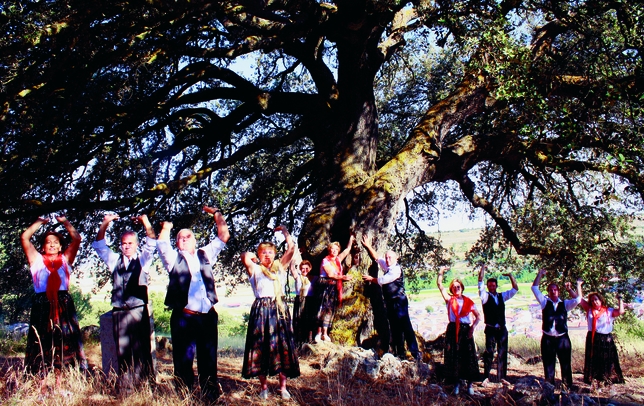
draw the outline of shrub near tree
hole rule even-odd
[[[75,0],[25,1],[8,0],[0,6],[0,81],[1,161],[0,242],[4,250],[0,291],[21,294],[29,289],[23,259],[16,250],[17,231],[39,215],[64,210],[86,235],[92,234],[98,210],[116,210],[122,217],[145,212],[154,220],[172,220],[176,226],[207,230],[197,238],[206,242],[214,230],[211,219],[193,209],[210,200],[224,211],[234,236],[225,252],[230,282],[241,282],[242,270],[233,258],[269,236],[276,223],[292,228],[315,270],[328,241],[348,242],[350,231],[378,236],[374,248],[396,250],[408,276],[429,278],[437,266],[451,261],[449,251],[424,231],[424,224],[436,223],[439,211],[482,212],[489,222],[473,252],[491,261],[529,255],[535,267],[547,266],[550,280],[582,276],[591,290],[607,290],[617,277],[626,292],[642,285],[642,255],[642,247],[628,237],[632,214],[642,208],[642,135],[644,8],[641,2],[512,1],[490,2],[384,0],[320,2],[304,0],[277,2],[218,1],[90,2]]]

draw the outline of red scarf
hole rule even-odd
[[[459,306],[457,298],[454,296],[452,296],[449,301],[449,307],[452,311],[452,312],[456,317],[456,342],[458,343],[459,332],[460,326],[460,318],[466,316],[470,313],[473,306],[474,306],[474,302],[466,296],[462,296],[463,301],[463,305],[459,314],[458,310],[458,306]]]
[[[336,272],[338,277],[342,277],[342,267],[340,259],[336,256],[334,259],[329,256],[328,255],[325,259],[335,266],[337,272]],[[343,282],[342,279],[338,279],[337,282],[337,286],[339,305],[340,303],[341,306],[342,302]]]
[[[50,313],[49,318],[53,321],[54,325],[59,324],[58,293],[60,287],[62,283],[58,270],[63,266],[68,279],[69,277],[69,273],[67,268],[64,264],[62,254],[60,254],[52,261],[46,256],[43,255],[43,261],[46,267],[49,272],[46,289],[46,295],[50,303]]]
[[[607,312],[607,308],[603,306],[599,308],[601,309],[595,310],[591,308],[590,311],[592,315],[593,320],[592,323],[591,344],[594,344],[594,338],[596,330],[597,324],[597,320],[603,316],[603,314]]]

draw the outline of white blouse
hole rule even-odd
[[[596,333],[605,334],[612,333],[613,329],[613,324],[614,320],[613,313],[614,308],[608,308],[606,312],[605,312],[598,318],[596,328]],[[587,312],[588,331],[592,331],[593,318],[592,314],[592,310],[589,309],[588,314]]]
[[[269,297],[274,298],[275,294],[274,281],[265,275],[258,264],[252,264],[252,274],[249,278],[250,283],[256,298],[260,298]],[[281,269],[279,273],[278,272],[280,283],[279,281],[280,291],[278,295],[283,296],[285,291],[284,286],[286,282],[286,276],[287,274],[286,269]]]

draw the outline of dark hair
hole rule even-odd
[[[66,243],[67,243],[63,234],[59,232],[53,230],[49,230],[44,233],[41,238],[41,250],[39,251],[43,252],[44,250],[45,241],[48,236],[55,236],[58,240],[61,246],[61,252],[64,252],[67,247],[66,248]]]
[[[497,278],[488,278],[487,281],[487,283],[493,282],[497,284],[498,286],[498,283]]]

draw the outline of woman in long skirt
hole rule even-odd
[[[447,380],[455,383],[454,394],[458,395],[462,384],[467,383],[468,394],[473,395],[472,382],[479,379],[479,368],[473,334],[480,319],[480,315],[473,301],[467,297],[463,295],[464,283],[458,279],[453,279],[449,286],[449,292],[444,287],[442,282],[445,270],[441,268],[438,274],[437,284],[446,303],[449,322],[446,331],[444,357],[444,370]]]
[[[355,236],[351,234],[348,244],[344,251],[340,252],[341,248],[339,242],[332,242],[327,246],[328,255],[322,260],[320,268],[320,276],[315,287],[315,297],[320,306],[317,315],[318,328],[314,341],[318,342],[322,340],[331,342],[329,331],[337,308],[342,302],[342,282],[351,280],[351,275],[343,275],[342,262],[350,252]]]
[[[248,251],[241,255],[241,259],[247,270],[255,298],[250,314],[242,370],[242,377],[247,378],[258,377],[261,385],[260,398],[264,400],[268,399],[268,389],[267,376],[279,375],[281,397],[286,400],[292,398],[286,387],[287,379],[298,377],[300,373],[290,315],[284,296],[284,287],[287,277],[287,268],[295,250],[292,237],[284,226],[279,226],[275,230],[283,233],[287,243],[287,249],[280,260],[276,260],[276,246],[269,242],[262,242],[257,249],[257,255]]]
[[[60,392],[61,380],[60,370],[66,365],[77,365],[86,369],[87,363],[84,353],[75,305],[68,291],[70,280],[71,267],[80,246],[81,236],[64,216],[57,216],[57,221],[63,224],[71,237],[71,242],[67,248],[63,248],[64,236],[56,231],[47,231],[44,235],[40,253],[31,242],[32,235],[43,225],[50,221],[45,218],[39,218],[21,234],[21,243],[29,263],[36,295],[32,306],[25,358],[25,365],[28,372],[41,374],[41,389],[43,393],[46,388],[44,380],[47,370],[53,367],[56,372],[56,390]]]
[[[595,380],[610,383],[624,383],[624,380],[618,357],[617,349],[612,335],[614,319],[624,313],[624,305],[621,296],[618,296],[618,309],[608,308],[604,299],[599,293],[590,293],[587,300],[582,299],[581,305],[587,315],[588,331],[586,338],[584,373],[584,382],[590,384]]]
[[[295,272],[296,288],[297,295],[295,297],[293,309],[293,328],[295,335],[296,344],[300,344],[311,341],[313,336],[312,334],[315,324],[313,323],[319,306],[315,306],[314,288],[317,277],[310,275],[312,265],[310,261],[305,260],[300,262],[299,269]]]

